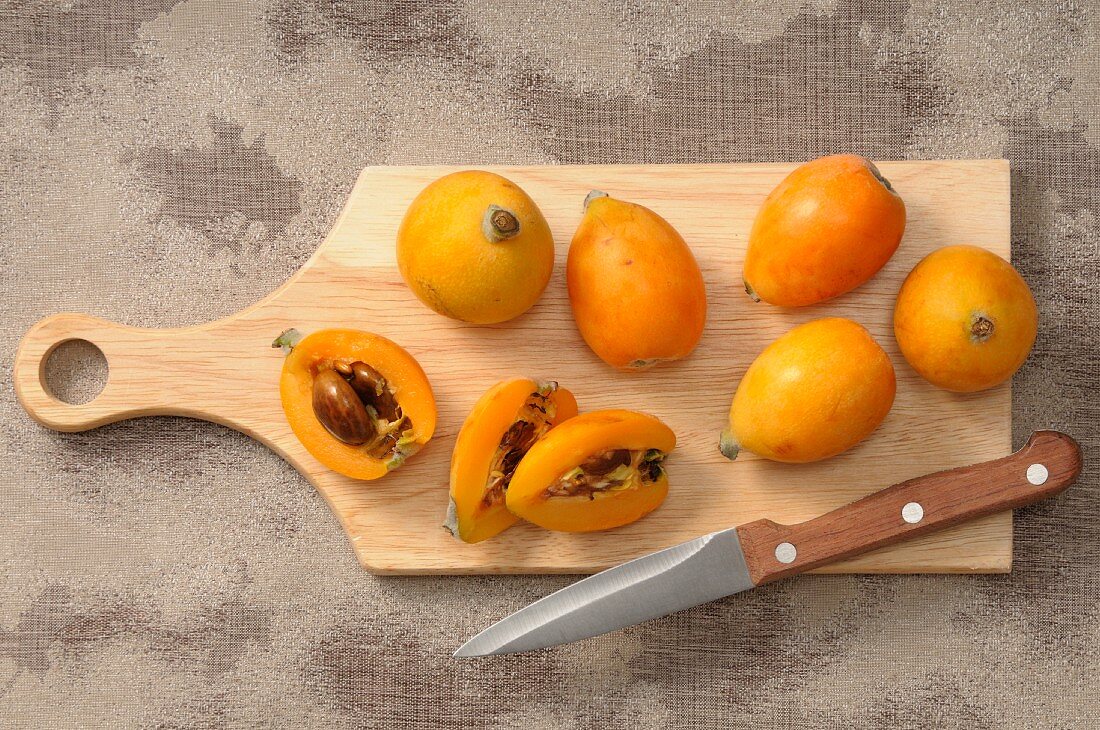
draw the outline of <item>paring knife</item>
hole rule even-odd
[[[1070,436],[1054,431],[1036,431],[1022,449],[1002,459],[940,472],[902,482],[803,523],[785,526],[766,519],[707,535],[603,571],[545,597],[482,631],[455,652],[456,658],[520,652],[564,644],[640,623],[901,541],[1004,510],[1021,507],[1058,494],[1073,482],[1083,466],[1080,448]]]

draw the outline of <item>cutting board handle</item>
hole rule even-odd
[[[241,407],[225,395],[236,371],[231,359],[226,359],[204,344],[219,339],[206,337],[219,323],[179,329],[149,329],[126,326],[81,313],[60,313],[38,321],[23,337],[15,357],[13,379],[17,397],[30,416],[45,427],[64,432],[82,431],[125,419],[153,415],[184,415],[241,427],[221,416]],[[51,353],[60,345],[71,340],[84,340],[98,347],[107,361],[108,377],[103,389],[90,403],[66,404],[51,393],[45,379],[46,364]]]
[[[81,313],[59,313],[39,321],[25,334],[16,353],[13,378],[17,397],[28,414],[42,425],[55,430],[68,432],[81,431],[142,414],[150,409],[150,404],[144,400],[149,391],[134,392],[134,369],[142,365],[132,356],[133,346],[140,340],[149,341],[154,330],[140,330]],[[108,378],[103,390],[89,403],[72,404],[61,401],[51,392],[45,378],[46,364],[52,352],[63,343],[81,339],[95,345],[107,360]]]
[[[1060,493],[1075,481],[1083,465],[1080,447],[1072,437],[1054,430],[1036,431],[1022,449],[1001,459],[934,473],[896,484],[806,522],[785,526],[770,520],[759,520],[737,527],[751,577],[756,585],[783,578],[882,547],[994,513],[1025,506]]]

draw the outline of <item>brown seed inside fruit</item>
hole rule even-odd
[[[351,445],[361,445],[373,439],[376,435],[375,426],[356,390],[335,370],[326,369],[317,373],[313,383],[312,400],[313,410],[319,421],[333,436],[342,442]]]
[[[657,450],[636,450],[616,449],[606,451],[592,456],[576,468],[569,471],[543,492],[544,498],[583,496],[593,500],[596,494],[609,490],[618,490],[631,487],[643,487],[659,480],[664,473],[663,466],[665,454]],[[631,471],[625,474],[619,470],[628,466]]]
[[[350,377],[350,383],[355,390],[366,403],[371,403],[378,398],[380,393],[384,388],[384,377],[370,365],[362,362],[355,362],[349,366],[349,372],[345,374]]]
[[[591,457],[579,466],[589,475],[603,475],[614,471],[617,467],[631,464],[631,451],[624,449],[617,449],[604,452]]]
[[[373,367],[360,361],[351,365],[352,374],[351,385],[359,396],[363,403],[374,407],[382,419],[390,422],[400,420],[399,405],[387,386],[385,378]]]
[[[501,438],[490,467],[490,475],[482,503],[487,507],[503,502],[505,493],[519,463],[536,441],[552,428],[551,424],[555,417],[556,408],[549,395],[557,388],[557,383],[552,383],[545,390],[541,389],[530,394],[519,416]]]

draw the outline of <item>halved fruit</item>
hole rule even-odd
[[[507,508],[517,516],[548,529],[573,532],[583,532],[609,529],[633,522],[657,508],[667,496],[668,482],[664,467],[665,457],[675,448],[676,439],[673,431],[653,416],[625,410],[606,410],[582,414],[565,422],[534,444],[517,468],[506,496]]]
[[[505,508],[505,496],[517,466],[531,447],[554,427],[577,414],[576,400],[570,392],[553,382],[540,383],[527,379],[514,379],[499,383],[491,388],[478,400],[459,432],[452,458],[450,474],[450,505],[445,526],[454,535],[465,542],[476,543],[498,534],[519,520]]]
[[[431,439],[436,423],[436,407],[430,383],[417,361],[399,345],[381,336],[351,329],[320,330],[298,341],[294,330],[283,334],[272,346],[292,348],[284,362],[280,382],[281,403],[293,432],[309,452],[324,465],[348,477],[367,480],[379,478],[401,465],[404,460],[421,449]]]

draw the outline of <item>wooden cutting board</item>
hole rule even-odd
[[[752,302],[740,287],[740,271],[752,219],[762,200],[794,164],[490,167],[521,185],[543,209],[558,245],[555,276],[538,305],[519,319],[497,326],[472,326],[448,320],[423,307],[403,284],[395,266],[394,235],[408,203],[430,181],[458,167],[377,167],[364,170],[330,235],[302,270],[261,302],[223,320],[183,329],[135,329],[81,314],[59,314],[40,321],[27,333],[17,353],[14,378],[20,402],[35,419],[54,430],[79,431],[127,418],[162,414],[191,416],[224,424],[259,439],[287,459],[326,497],[366,570],[379,573],[588,573],[706,533],[765,517],[781,522],[802,521],[890,484],[933,471],[1003,456],[1010,452],[1010,386],[959,396],[925,384],[902,360],[890,329],[893,300],[905,275],[924,255],[943,245],[969,242],[1010,257],[1009,164],[1002,160],[880,163],[880,169],[907,203],[908,225],[900,249],[881,273],[859,289],[825,305],[791,311]],[[680,443],[668,462],[671,492],[660,510],[632,525],[602,534],[557,534],[523,523],[480,545],[462,545],[441,528],[447,505],[448,463],[457,432],[472,404],[494,381],[516,375],[557,380],[575,393],[582,410],[618,407],[651,411],[676,431]],[[632,376],[610,370],[587,349],[572,322],[563,275],[567,247],[591,187],[651,207],[678,228],[695,252],[707,284],[710,309],[705,335],[691,358]],[[864,443],[836,458],[810,465],[775,464],[750,456],[731,463],[720,456],[716,446],[737,381],[764,346],[794,326],[817,317],[849,316],[867,327],[892,358],[898,374],[898,397],[885,423]],[[394,473],[376,482],[356,482],[326,469],[310,456],[291,433],[279,403],[277,384],[283,357],[270,342],[292,325],[306,333],[325,327],[359,327],[394,339],[417,357],[431,379],[439,407],[439,427],[430,446]],[[1011,567],[1012,514],[1003,514],[829,567],[828,572],[1005,572]],[[53,398],[42,385],[45,360],[57,345],[72,338],[90,341],[102,350],[110,367],[106,388],[89,404],[69,406]]]

